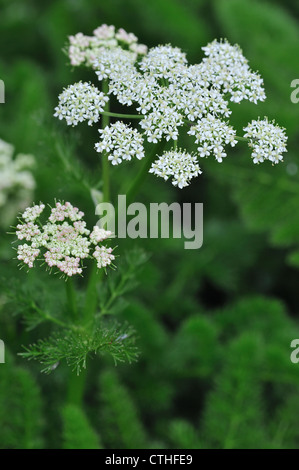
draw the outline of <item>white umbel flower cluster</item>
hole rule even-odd
[[[31,203],[33,196],[33,192],[36,184],[32,172],[35,162],[33,155],[18,154],[14,159],[14,147],[10,144],[0,139],[0,225],[7,228],[20,210],[24,210],[27,205]]]
[[[36,205],[25,210],[16,229],[17,240],[29,242],[19,245],[17,251],[17,258],[31,269],[39,256],[44,255],[39,259],[44,261],[49,268],[56,268],[65,276],[71,276],[82,273],[82,260],[89,258],[95,258],[98,268],[105,267],[112,263],[115,258],[111,248],[99,244],[113,235],[110,231],[106,231],[95,226],[91,233],[86,227],[86,223],[82,220],[85,214],[68,202],[64,204],[57,202],[55,207],[51,209],[51,213],[45,223],[41,222],[40,218],[45,208],[44,204]]]
[[[110,246],[109,248],[104,246],[96,246],[95,250],[93,254],[94,257],[97,261],[97,267],[100,269],[104,267],[106,267],[111,264],[111,261],[115,259],[114,255],[112,253],[112,249]]]
[[[26,209],[22,215],[22,217],[26,223],[31,224],[29,223],[35,222],[35,221],[40,215],[43,211],[45,207],[44,203],[39,205],[35,205]]]
[[[71,65],[76,66],[82,65],[93,66],[94,61],[106,51],[112,51],[116,48],[121,48],[125,51],[128,51],[132,57],[134,62],[136,60],[138,55],[144,55],[148,51],[146,46],[138,43],[138,38],[132,33],[128,33],[121,27],[117,32],[114,26],[109,26],[104,24],[93,31],[93,35],[89,36],[79,33],[73,36],[69,36],[69,44],[67,48],[67,52],[70,59]]]
[[[130,160],[135,156],[139,159],[144,157],[143,139],[155,144],[164,139],[176,149],[182,127],[187,127],[187,134],[194,137],[198,147],[196,155],[192,155],[192,161],[198,157],[214,156],[219,163],[227,156],[225,147],[229,145],[233,148],[240,139],[228,121],[231,114],[230,104],[247,100],[255,104],[266,99],[262,77],[251,69],[239,46],[230,44],[227,40],[214,41],[202,48],[206,56],[199,64],[189,65],[185,53],[178,48],[170,45],[161,45],[148,50],[142,49],[143,56],[138,57],[136,50],[140,47],[135,36],[122,30],[116,32],[113,26],[102,25],[89,37],[79,34],[70,38],[72,47],[79,48],[75,54],[69,53],[72,61],[92,65],[99,80],[109,80],[109,94],[114,96],[120,104],[134,107],[139,115],[128,115],[128,118],[139,118],[140,133],[122,123],[113,124],[101,131],[101,141],[94,146],[98,152],[105,152],[114,166],[125,160]],[[270,132],[264,144],[257,145],[257,137],[253,138],[254,152],[253,157],[255,162],[268,159],[276,163],[281,159],[281,153],[285,147],[284,131],[278,132],[279,126],[274,126],[276,131]],[[181,167],[189,161],[186,149],[179,152],[172,150],[176,166],[180,154],[182,158]],[[176,183],[180,187],[185,187],[190,178],[182,178],[183,184]],[[278,133],[282,143],[280,153],[275,150],[279,148]],[[158,160],[155,168],[157,172],[162,161]],[[249,123],[248,132],[254,132]]]
[[[269,160],[274,164],[276,164],[283,159],[282,153],[287,151],[286,145],[287,139],[284,129],[278,126],[274,122],[269,122],[267,118],[262,119],[264,120],[252,120],[244,129],[245,132],[244,137],[251,139],[249,145],[253,150],[252,155],[253,163],[257,163],[264,162],[264,160]]]
[[[218,42],[216,39],[213,42],[202,48],[207,57],[203,59],[197,70],[202,78],[208,81],[216,88],[221,89],[224,94],[229,93],[231,101],[238,103],[245,99],[255,103],[265,100],[266,96],[263,87],[263,81],[259,74],[251,71],[247,60],[243,55],[239,45],[232,46],[227,40]]]
[[[107,152],[108,158],[114,166],[125,160],[131,160],[133,156],[140,160],[144,157],[143,140],[141,134],[137,130],[132,128],[120,121],[116,121],[118,122],[99,130],[101,137],[100,142],[95,144],[96,152]]]
[[[98,121],[100,117],[100,113],[104,111],[104,107],[109,98],[102,93],[94,86],[86,82],[78,82],[64,89],[64,90],[59,96],[59,103],[55,110],[54,116],[59,118],[60,120],[65,119],[68,125],[76,126],[79,122],[88,121],[88,126]]]
[[[148,53],[142,60],[140,66],[141,71],[149,74],[156,78],[167,79],[172,79],[174,74],[176,71],[178,66],[183,65],[187,65],[187,61],[186,54],[182,52],[179,48],[168,45],[155,47],[150,49]]]
[[[149,171],[157,176],[164,178],[165,181],[170,177],[172,177],[172,184],[179,187],[181,189],[189,185],[190,180],[195,177],[202,173],[199,167],[196,156],[189,154],[184,151],[180,150],[174,150],[172,151],[164,152],[152,165]]]
[[[236,131],[224,121],[208,113],[207,117],[202,118],[195,126],[192,126],[188,134],[196,137],[195,143],[200,143],[200,147],[198,147],[199,157],[206,157],[213,153],[218,162],[222,162],[222,159],[227,156],[223,146],[229,144],[233,147],[238,142],[235,139]]]
[[[90,235],[90,240],[91,238],[92,243],[96,244],[105,240],[108,238],[113,237],[113,233],[112,232],[99,227],[97,226],[98,225],[94,226],[92,231]]]

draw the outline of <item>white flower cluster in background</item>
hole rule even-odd
[[[44,204],[37,205],[27,208],[20,219],[20,223],[16,226],[16,233],[18,240],[26,242],[19,245],[17,249],[17,258],[31,269],[34,265],[35,260],[41,260],[45,262],[49,268],[56,268],[65,276],[71,276],[82,273],[82,260],[89,258],[95,258],[98,268],[106,267],[111,264],[115,257],[112,252],[112,248],[98,244],[113,236],[111,232],[95,226],[91,232],[86,227],[86,223],[82,220],[85,214],[68,202],[64,204],[57,202],[55,207],[51,209],[50,217],[43,224],[40,218],[45,208]]]
[[[81,122],[87,120],[89,125],[91,125],[99,120],[100,114],[104,109],[105,103],[110,99],[97,89],[97,88],[89,83],[83,82],[79,82],[69,86],[59,95],[59,103],[55,110],[54,116],[60,119],[65,119],[68,125],[74,126]]]
[[[142,50],[143,55],[139,56],[133,51],[138,47],[137,38],[131,33],[126,33],[123,29],[116,32],[113,26],[102,25],[94,31],[94,36],[90,37],[79,34],[70,38],[72,46],[80,44],[82,56],[74,61],[87,63],[93,67],[99,80],[109,80],[109,95],[113,95],[121,105],[134,106],[134,115],[138,111],[140,133],[122,123],[113,124],[101,132],[101,141],[95,145],[97,151],[108,153],[108,157],[115,166],[125,160],[130,160],[135,156],[139,159],[144,156],[143,139],[155,144],[165,138],[167,149],[164,155],[165,162],[169,162],[169,147],[177,148],[177,142],[183,127],[187,127],[187,135],[194,136],[198,152],[192,156],[192,161],[198,157],[206,157],[213,155],[219,163],[227,156],[226,146],[234,147],[239,139],[228,120],[231,114],[230,102],[238,103],[247,100],[256,104],[266,98],[261,76],[250,69],[248,62],[238,45],[232,45],[226,40],[214,41],[202,48],[205,56],[199,64],[189,65],[185,53],[178,48],[170,45],[164,45]],[[278,163],[285,148],[286,137],[282,128],[266,123],[261,140],[257,141],[259,137],[249,133],[254,132],[252,127],[248,126],[248,138],[252,138],[251,143],[254,147],[253,162],[268,160]],[[77,124],[82,118],[81,101],[76,107],[73,95],[71,101],[72,115]],[[181,168],[191,159],[185,158],[189,153],[184,149],[180,152],[173,150],[174,165],[178,165],[178,158],[182,157]],[[156,163],[154,174],[158,174],[158,169],[163,159],[161,155]],[[186,186],[190,178],[182,178],[183,184],[175,183],[180,187]],[[255,129],[258,134],[262,129],[260,123]],[[63,106],[68,109],[68,103],[64,101]],[[99,44],[92,49],[90,44]],[[75,56],[70,54],[71,62]],[[101,103],[105,100],[101,94]],[[90,113],[94,112],[91,104]],[[267,134],[266,141],[263,134]]]
[[[124,160],[131,160],[133,156],[140,160],[144,157],[143,139],[141,135],[137,130],[132,128],[120,121],[116,121],[118,122],[99,130],[101,137],[100,143],[95,144],[95,147],[98,152],[105,152],[108,154],[108,158],[114,166],[120,163]]]
[[[111,49],[104,49],[101,53],[93,62],[93,67],[95,70],[99,80],[110,78],[114,76],[118,76],[134,64],[136,60],[136,55],[119,47]]]
[[[179,187],[181,189],[189,185],[190,180],[195,177],[202,173],[199,167],[196,156],[188,154],[184,151],[180,150],[174,150],[172,151],[164,152],[163,155],[159,156],[158,160],[152,164],[149,172],[163,178],[166,180],[170,177],[172,177],[172,184]]]
[[[272,163],[276,164],[283,159],[282,153],[287,151],[286,145],[287,139],[284,130],[273,122],[269,122],[267,118],[263,120],[252,120],[244,129],[245,132],[244,137],[249,138],[250,140],[249,146],[253,149],[252,156],[254,163],[259,163],[269,159]]]
[[[7,226],[11,223],[17,212],[24,209],[32,200],[35,187],[35,181],[31,171],[35,163],[35,158],[31,155],[19,154],[13,159],[14,150],[13,146],[0,139],[0,225]]]
[[[121,27],[117,32],[114,26],[108,26],[104,24],[93,31],[93,35],[89,36],[79,33],[73,36],[69,36],[69,44],[67,48],[67,52],[71,63],[74,66],[84,65],[89,66],[93,66],[93,62],[104,53],[108,51],[113,51],[113,49],[118,48],[129,52],[133,59],[134,62],[138,56],[146,54],[147,50],[146,46],[138,43],[138,38],[132,33],[128,33]]]

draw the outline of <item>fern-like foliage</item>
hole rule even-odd
[[[206,377],[210,375],[217,365],[221,349],[220,349],[217,329],[213,323],[200,315],[191,317],[182,324],[174,339],[172,347],[169,352],[169,366],[174,372],[180,376]]]
[[[297,411],[299,408],[299,402],[298,391],[291,393],[290,394],[287,401],[284,402],[279,406],[274,415],[270,427],[272,438],[271,448],[276,449],[297,449],[299,440],[298,417]]]
[[[115,371],[111,370],[105,370],[100,377],[100,388],[101,402],[105,410],[102,420],[102,424],[104,424],[107,431],[106,438],[107,438],[109,447],[121,446],[121,448],[132,449],[148,448],[147,436],[141,422],[134,402],[125,386],[120,382]]]
[[[64,408],[62,412],[63,424],[63,449],[98,449],[102,448],[99,437],[93,429],[83,411],[78,406],[71,404],[67,404]]]
[[[298,393],[299,382],[298,369],[290,360],[290,340],[298,335],[298,325],[288,317],[281,302],[260,297],[253,297],[237,302],[231,306],[214,313],[214,321],[221,332],[222,354],[219,358],[219,368],[212,378],[213,385],[206,398],[206,406],[201,420],[200,433],[202,446],[212,448],[285,448],[298,446],[298,436],[294,422],[290,417],[289,400],[297,405],[295,398]]]
[[[86,368],[87,356],[108,354],[112,357],[115,364],[126,361],[130,363],[136,361],[138,357],[135,330],[126,321],[122,326],[119,322],[112,320],[107,321],[106,317],[119,314],[127,307],[128,303],[123,296],[136,286],[136,279],[139,269],[148,258],[144,251],[138,250],[127,251],[124,262],[120,263],[119,270],[104,278],[97,273],[92,289],[92,294],[89,298],[89,292],[84,296],[84,290],[77,289],[75,305],[80,314],[74,319],[68,312],[69,306],[64,297],[64,289],[63,282],[57,279],[40,277],[34,273],[26,278],[23,284],[19,281],[5,279],[5,305],[12,314],[22,316],[28,332],[44,324],[52,327],[50,334],[47,338],[34,341],[19,354],[23,357],[36,360],[42,364],[44,372],[48,373],[54,370],[64,359],[68,366],[78,374]],[[93,294],[98,290],[98,295]]]
[[[268,98],[259,108],[260,115],[267,115],[270,111],[275,113],[276,117],[282,120],[283,125],[287,127],[289,135],[297,130],[298,111],[290,99],[290,82],[297,77],[298,71],[295,59],[299,37],[298,26],[293,17],[280,6],[256,0],[228,0],[224,2],[214,1],[214,9],[220,28],[228,34],[231,40],[240,44],[253,67],[258,69],[264,78]],[[250,115],[255,116],[257,111],[247,103],[243,108],[244,118],[248,120]]]
[[[6,275],[2,275],[1,281],[3,285],[3,292],[5,300],[6,312],[14,316],[21,317],[27,331],[33,330],[44,323],[54,324],[67,327],[69,326],[66,313],[65,294],[59,279],[54,277],[50,278],[46,272],[46,274],[39,270],[37,275],[33,272],[26,275],[24,274],[21,279],[15,278],[12,272],[8,268]]]
[[[35,380],[29,371],[24,368],[15,366],[9,353],[6,350],[6,363],[1,365],[0,370],[0,426],[1,432],[0,449],[37,449],[43,446],[42,434],[44,422],[43,423],[41,396],[39,388]]]
[[[62,360],[65,360],[72,370],[79,374],[83,368],[86,368],[87,357],[97,354],[105,354],[109,353],[112,357],[115,363],[127,361],[130,362],[136,361],[138,354],[138,350],[135,344],[135,331],[129,326],[124,325],[120,326],[114,324],[105,326],[91,333],[84,330],[75,330],[54,334],[45,340],[38,340],[36,343],[24,348],[25,352],[19,354],[24,358],[38,360],[44,367],[42,371],[48,373],[56,369]]]
[[[245,334],[234,342],[226,352],[226,364],[219,376],[215,380],[216,387],[209,397],[205,411],[205,425],[202,431],[202,437],[207,447],[228,449],[237,448],[263,448],[266,441],[260,386],[257,373],[260,365],[260,354],[261,348],[259,343],[260,339]],[[253,427],[256,431],[254,434],[250,432]]]
[[[196,429],[194,428],[192,424],[185,420],[179,419],[175,419],[170,423],[169,428],[169,437],[172,442],[175,449],[198,449],[201,447],[200,445],[198,433]]]
[[[140,270],[149,258],[149,255],[141,249],[136,248],[127,252],[124,257],[124,261],[120,260],[119,269],[111,273],[109,277],[99,286],[99,314],[101,317],[105,315],[117,314],[125,309],[128,304],[124,296],[135,289],[139,286],[138,277]]]

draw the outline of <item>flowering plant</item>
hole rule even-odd
[[[102,155],[102,202],[110,202],[110,167],[134,159],[142,161],[140,171],[127,193],[128,198],[133,198],[148,172],[160,177],[181,189],[189,185],[190,180],[202,173],[199,163],[200,158],[212,156],[220,163],[227,157],[227,146],[233,147],[240,141],[246,141],[252,150],[253,164],[268,160],[275,164],[282,160],[287,140],[284,130],[266,118],[254,120],[245,127],[243,136],[239,136],[228,120],[231,114],[230,104],[248,100],[256,104],[265,99],[263,81],[259,74],[251,70],[239,46],[230,44],[226,41],[214,41],[203,48],[205,56],[199,65],[189,65],[185,53],[178,48],[168,45],[155,47],[149,50],[132,34],[112,26],[102,25],[94,31],[92,36],[86,36],[81,33],[70,37],[66,51],[73,67],[84,66],[92,69],[101,83],[101,89],[90,83],[81,81],[67,87],[60,95],[54,116],[73,127],[85,121],[91,126],[101,121],[99,141],[95,143],[95,150]],[[113,233],[95,225],[90,232],[83,218],[84,214],[70,203],[57,202],[47,219],[43,220],[45,204],[38,204],[25,210],[16,229],[18,241],[17,258],[31,269],[38,260],[65,277],[69,317],[67,322],[33,305],[36,314],[30,326],[40,323],[40,317],[57,325],[60,329],[56,335],[30,346],[23,355],[40,361],[48,372],[56,368],[63,358],[78,374],[86,365],[87,356],[92,352],[110,352],[115,360],[134,360],[137,356],[134,340],[134,333],[130,327],[107,326],[102,317],[110,315],[116,299],[122,295],[136,268],[145,258],[139,254],[120,277],[119,283],[113,282],[107,294],[102,282],[102,269],[112,264],[115,259],[113,248],[107,245]],[[83,274],[83,262],[88,264],[88,260],[92,262],[83,296],[78,284],[74,284],[72,277]],[[111,95],[122,105],[135,108],[130,115],[110,111]],[[197,151],[192,151],[179,145],[182,136],[193,139]],[[103,302],[99,298],[99,282],[105,293]],[[154,144],[152,152],[147,156],[148,145]],[[138,122],[138,128],[124,122]],[[82,397],[83,388],[81,383],[79,393]]]
[[[198,165],[198,158],[213,156],[220,163],[227,155],[226,146],[234,147],[238,141],[246,141],[253,148],[252,157],[254,164],[268,160],[275,164],[282,160],[287,140],[284,130],[266,118],[252,121],[245,127],[243,136],[238,136],[228,120],[232,112],[229,107],[230,102],[239,103],[245,99],[256,104],[266,98],[263,81],[259,74],[251,70],[239,46],[216,40],[202,48],[205,54],[201,63],[189,66],[185,53],[178,48],[170,45],[154,47],[147,52],[145,47],[138,45],[136,37],[121,30],[116,34],[113,26],[103,25],[95,30],[92,38],[81,34],[71,37],[67,51],[72,65],[77,66],[82,64],[93,69],[102,84],[102,92],[92,84],[79,82],[66,88],[59,97],[59,102],[54,115],[60,119],[65,119],[68,125],[74,126],[83,121],[91,125],[99,121],[101,115],[130,120],[139,120],[139,131],[120,121],[110,125],[103,120],[103,129],[99,129],[100,141],[94,145],[97,151],[105,154],[114,166],[125,160],[131,160],[134,156],[140,160],[145,157],[144,140],[150,143],[167,142],[173,147],[160,152],[154,151],[151,158],[157,161],[144,163],[148,171],[166,180],[171,177],[173,185],[183,188],[189,184],[192,178],[202,173]],[[120,104],[135,108],[139,114],[123,114],[113,113],[108,110],[108,100],[113,94]],[[179,138],[185,127],[189,136],[194,136],[198,151],[192,154],[185,149],[178,148]]]
[[[0,226],[6,227],[10,224],[19,210],[25,209],[27,205],[31,203],[34,189],[36,185],[32,170],[35,164],[35,158],[31,155],[19,154],[13,159],[14,147],[0,139]]]
[[[97,268],[105,267],[111,264],[115,257],[112,253],[112,248],[108,248],[104,246],[99,246],[99,242],[104,241],[113,234],[95,225],[91,233],[86,227],[86,223],[82,219],[85,214],[74,207],[68,202],[64,204],[57,202],[56,207],[51,209],[51,214],[48,219],[46,224],[41,224],[40,217],[45,208],[44,204],[36,205],[26,209],[22,216],[21,223],[17,225],[16,234],[19,240],[25,240],[31,244],[24,243],[18,246],[18,259],[27,265],[32,268],[35,260],[41,253],[41,249],[45,250],[43,259],[49,268],[57,267],[63,274],[70,277],[76,274],[82,274],[81,261],[86,258],[95,258],[97,262]]]

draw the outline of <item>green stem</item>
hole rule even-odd
[[[84,313],[83,311],[85,325],[87,326],[91,324],[93,319],[96,312],[98,302],[98,298],[96,286],[99,279],[102,273],[98,273],[97,268],[95,261],[93,261],[87,287],[85,300]]]
[[[239,136],[235,136],[235,139],[239,141],[250,142],[250,139],[243,137]]]
[[[110,191],[109,176],[110,164],[108,158],[107,152],[103,152],[102,157],[102,168],[103,190],[103,202],[108,202],[110,197]],[[105,105],[104,112],[102,119],[102,126],[103,130],[106,126],[109,126],[109,103],[108,101]],[[108,80],[103,80],[102,89],[103,93],[107,94],[109,90],[109,84]]]
[[[77,304],[76,295],[72,278],[68,278],[65,283],[66,288],[66,292],[68,303],[68,307],[71,319],[76,322],[78,319],[78,309]]]
[[[33,300],[30,304],[30,307],[36,311],[41,316],[47,321],[49,321],[63,328],[68,329],[72,329],[76,330],[77,328],[71,324],[70,324],[63,322],[57,318],[54,317],[47,312],[45,312],[38,307]]]
[[[97,267],[95,262],[93,262],[88,282],[86,296],[84,312],[84,318],[86,323],[89,324],[92,320],[96,311],[97,304],[98,300],[97,295],[96,285],[100,275],[97,272]],[[110,196],[110,163],[108,159],[108,154],[105,152],[103,152],[102,157],[102,166],[103,188],[103,202],[109,202]],[[110,122],[109,117],[113,113],[109,113],[109,101],[105,106],[105,110],[103,114],[102,121],[102,128],[108,127]],[[108,80],[104,80],[102,84],[102,89],[103,93],[107,94],[109,90],[109,84]]]
[[[92,321],[95,315],[98,301],[97,291],[96,286],[98,279],[97,267],[95,262],[93,262],[87,286],[84,310],[83,312],[84,320],[84,325],[87,327]],[[69,377],[67,398],[68,402],[80,406],[83,399],[86,380],[86,369],[83,369],[79,375],[74,374],[74,372],[71,372]],[[108,202],[110,198],[109,163],[107,153],[102,153],[102,169],[103,191],[103,201]],[[77,314],[76,305],[74,299],[73,293],[70,286],[67,286],[67,292],[70,306],[72,306],[72,312]],[[102,128],[103,128],[109,125],[109,103],[106,103],[102,119]],[[108,80],[104,80],[102,86],[103,93],[107,94],[109,87]]]
[[[72,175],[79,183],[81,183],[89,194],[91,190],[91,186],[86,179],[82,176],[84,172],[79,172],[75,165],[71,164],[71,160],[66,157],[66,153],[68,152],[67,148],[62,148],[61,144],[57,141],[56,140],[55,146],[57,154],[65,169],[67,173]]]
[[[84,313],[84,318],[86,323],[90,323],[95,314],[98,300],[96,286],[99,276],[97,272],[97,267],[95,262],[93,262],[87,287],[85,304]],[[108,154],[105,152],[103,152],[102,157],[102,168],[103,190],[103,202],[109,202],[110,196],[110,163],[108,159]],[[112,114],[109,111],[109,102],[107,102],[105,106],[105,110],[103,114],[102,121],[102,129],[109,125],[110,121],[108,116]],[[103,80],[102,87],[103,93],[107,94],[109,90],[109,84],[108,80]]]
[[[146,116],[142,115],[135,115],[127,114],[115,113],[108,111],[104,111],[99,114],[102,114],[104,118],[104,116],[121,118],[130,119],[142,119]]]
[[[107,314],[109,314],[109,310],[115,299],[119,297],[122,293],[123,288],[126,284],[127,280],[130,277],[127,272],[127,275],[124,275],[121,279],[118,285],[116,286],[115,287],[106,303],[102,306],[100,313],[101,317]]]
[[[127,192],[127,204],[130,204],[139,190],[144,180],[147,175],[152,164],[157,155],[164,149],[166,143],[164,140],[157,143],[154,147],[152,153],[148,157],[144,157],[144,162],[142,167],[137,176],[134,180]]]
[[[85,369],[80,375],[76,375],[72,370],[70,373],[68,383],[67,398],[67,402],[79,406],[81,405],[83,397],[85,381]],[[78,316],[78,311],[73,281],[70,277],[65,283],[66,287],[66,291],[68,302],[69,311],[73,321],[77,322]]]
[[[80,374],[81,375],[77,375],[72,371],[70,371],[69,379],[68,383],[67,402],[70,404],[74,404],[78,406],[82,405],[82,400],[83,398],[86,379],[86,369],[83,369]]]

